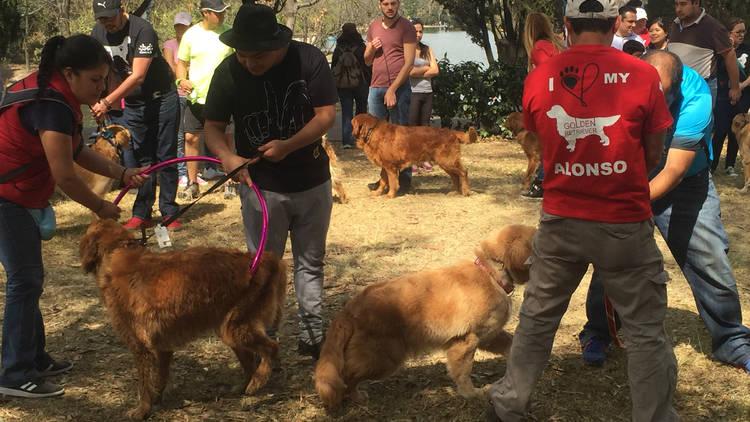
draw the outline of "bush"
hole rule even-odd
[[[482,136],[501,133],[503,119],[511,112],[520,110],[523,90],[523,81],[526,75],[526,64],[500,63],[492,63],[485,70],[483,65],[473,61],[463,62],[453,65],[445,58],[439,61],[440,73],[433,80],[433,112],[440,116],[442,126],[449,127],[454,118],[469,120],[478,128]]]

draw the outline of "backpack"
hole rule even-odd
[[[358,59],[354,53],[357,47],[351,47],[349,48],[342,48],[342,53],[337,63],[332,70],[333,77],[337,88],[353,88],[365,83],[364,78]]]

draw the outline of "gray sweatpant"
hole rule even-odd
[[[269,216],[269,223],[265,250],[272,251],[282,258],[288,234],[290,233],[294,266],[294,287],[298,302],[300,340],[308,344],[320,343],[323,338],[322,315],[323,265],[327,233],[330,220],[332,205],[331,184],[330,180],[320,185],[305,191],[292,193],[280,193],[262,190]],[[247,186],[241,185],[239,192],[242,206],[243,223],[247,247],[250,252],[257,251],[261,236],[262,224],[261,208],[255,192]]]
[[[632,420],[637,421],[676,421],[678,417],[672,403],[677,373],[676,360],[663,325],[667,302],[666,283],[669,278],[663,267],[662,257],[653,237],[654,224],[652,220],[633,223],[607,223],[560,217],[542,212],[538,230],[533,240],[529,281],[525,289],[524,297],[507,364],[506,375],[490,387],[488,394],[498,416],[504,421],[521,421],[528,409],[531,393],[549,359],[555,335],[573,293],[578,286],[590,263],[600,272],[610,299],[621,318],[627,347],[628,373],[632,402]]]

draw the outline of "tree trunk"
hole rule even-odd
[[[489,37],[489,32],[487,26],[485,22],[479,22],[482,38],[482,47],[484,50],[489,64],[496,63],[496,59],[493,54]],[[487,16],[488,11],[481,2],[478,6],[479,16],[482,17]]]
[[[319,2],[319,0],[310,0],[303,2],[296,0],[287,0],[284,4],[281,12],[283,19],[285,25],[290,28],[294,33],[294,27],[297,13],[300,9],[312,6]]]

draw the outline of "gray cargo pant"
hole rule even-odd
[[[327,233],[330,220],[332,205],[331,180],[303,192],[283,193],[262,190],[269,216],[269,223],[265,250],[273,251],[279,258],[283,257],[288,233],[290,233],[294,266],[294,287],[298,302],[300,340],[308,344],[320,343],[323,338],[322,315],[323,265]],[[247,247],[250,252],[256,252],[261,237],[262,223],[261,208],[255,192],[246,185],[240,185],[240,195],[244,230]]]
[[[562,317],[568,306],[571,296],[578,286],[590,263],[600,272],[610,299],[621,318],[627,347],[628,375],[632,400],[632,420],[637,421],[676,421],[678,417],[672,404],[677,372],[676,360],[663,325],[667,304],[666,283],[669,277],[663,268],[662,256],[653,237],[654,224],[652,220],[633,223],[605,223],[554,216],[543,211],[538,230],[533,240],[530,273],[530,280],[525,289],[524,297],[504,377],[488,389],[489,398],[497,414],[503,421],[510,422],[522,420],[529,407],[531,393],[549,359],[555,335]]]

